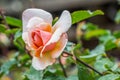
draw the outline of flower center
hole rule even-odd
[[[41,46],[44,46],[50,39],[52,35],[50,32],[48,32],[38,29],[36,29],[32,31],[31,34],[32,42],[35,47],[38,48]]]
[[[40,57],[41,50],[42,50],[45,45],[50,39],[52,36],[52,26],[51,28],[50,24],[45,23],[47,24],[43,23],[41,24],[35,25],[34,29],[31,30],[30,33],[31,40],[32,46],[35,50],[35,55],[36,57]],[[53,43],[51,44],[45,48],[45,49],[42,54],[48,51],[50,51],[55,48],[56,43]]]
[[[40,31],[33,31],[31,34],[33,44],[37,47],[39,47],[43,45],[42,40],[40,35]]]

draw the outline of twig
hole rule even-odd
[[[81,63],[85,66],[97,73],[101,76],[104,75],[92,67],[81,60],[79,59],[75,56],[76,60]],[[68,52],[64,51],[63,53],[67,54],[71,56],[74,56]]]
[[[92,70],[97,73],[101,76],[104,75],[92,67],[81,60],[76,57],[76,60],[84,65]]]
[[[10,29],[8,25],[6,20],[6,16],[4,15],[5,11],[4,13],[3,9],[0,9],[0,14],[3,20],[5,25],[6,25],[6,29]]]
[[[59,58],[58,57],[59,61],[61,67],[63,71],[64,76],[67,78],[67,74],[63,65],[61,62],[60,57]]]

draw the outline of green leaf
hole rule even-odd
[[[88,72],[88,70],[85,66],[81,65],[78,65],[78,80],[94,80],[92,74],[91,74],[89,70]]]
[[[69,76],[66,80],[78,80],[78,76],[76,75],[71,75],[73,76]]]
[[[48,76],[43,79],[44,80],[65,80],[65,78],[61,76],[57,76],[53,75],[55,76]]]
[[[83,30],[90,31],[98,29],[98,25],[96,25],[92,23],[88,22],[89,23],[84,24],[82,27]]]
[[[62,73],[64,73],[58,69],[60,68],[61,69],[59,65],[60,64],[55,64],[51,66],[47,66],[49,67],[46,69],[45,68],[43,80],[55,80],[53,79],[58,80],[65,80],[65,78]],[[59,75],[59,76],[58,77],[58,75]]]
[[[17,62],[17,60],[16,59],[12,59],[2,65],[0,70],[0,74],[4,73],[2,74],[8,74],[9,73],[9,69],[14,66]]]
[[[89,39],[93,37],[99,37],[97,36],[107,35],[108,34],[108,30],[100,29],[96,29],[98,30],[87,31],[84,36],[84,38],[88,40]]]
[[[53,25],[58,21],[58,17],[54,17],[56,18],[52,21],[52,25]]]
[[[22,39],[22,34],[21,30],[19,30],[15,33],[14,37],[14,41],[13,39],[14,44],[20,51],[24,51],[24,43]]]
[[[107,42],[111,40],[114,41],[115,39],[115,37],[110,34],[108,35],[104,35],[99,37],[99,41],[103,44],[106,45]]]
[[[114,69],[115,72],[120,73],[120,68],[118,67],[115,71]]]
[[[120,74],[110,74],[103,76],[98,79],[99,80],[120,80]]]
[[[22,34],[21,30],[18,30],[15,34],[14,38],[15,40],[20,37],[22,36]]]
[[[117,47],[117,46],[114,41],[110,40],[106,42],[108,43],[105,44],[105,50],[107,51]]]
[[[64,50],[68,52],[71,52],[73,45],[76,45],[72,42],[67,42],[67,44]]]
[[[116,31],[112,34],[117,38],[120,38],[120,31]]]
[[[13,28],[15,29],[10,29],[5,31],[5,32],[7,35],[14,34],[20,29],[17,28]]]
[[[7,24],[13,26],[18,27],[22,27],[22,21],[19,19],[13,17],[7,16],[6,15],[6,20]],[[1,15],[0,17],[1,19]]]
[[[95,57],[99,55],[101,55],[105,53],[105,47],[102,45],[98,45],[96,48],[89,52],[91,53],[89,55],[81,56],[79,57],[82,58],[90,58]]]
[[[6,18],[7,23],[10,25],[18,27],[22,27],[22,21],[18,19],[8,16]]]
[[[97,15],[104,15],[104,14],[101,10],[97,10],[92,12],[88,10],[79,10],[81,11],[76,11],[71,14],[72,18],[72,24],[74,24],[78,22],[86,19]]]
[[[108,59],[107,58],[104,58],[97,60],[94,65],[95,69],[99,71],[100,72],[104,72],[108,70],[112,70],[111,69],[114,65],[114,63]]]
[[[18,66],[25,68],[23,67],[27,68],[25,67],[29,68],[31,65],[31,57],[27,54],[24,53],[23,55],[19,56],[18,55],[19,59],[18,60],[21,65],[22,63],[22,66],[18,64]]]
[[[80,44],[76,44],[74,48],[73,49],[74,51],[79,49],[83,46]]]
[[[0,25],[0,32],[4,33],[6,29],[5,25],[1,24]]]
[[[120,22],[120,10],[119,10],[116,15],[115,17],[115,21],[118,25]]]
[[[43,80],[43,74],[44,76],[43,71],[38,71],[36,70],[32,67],[29,68],[31,69],[27,72],[25,74],[29,80]]]
[[[117,45],[115,43],[116,38],[112,35],[110,34],[108,35],[106,35],[99,37],[100,42],[105,46],[105,50],[107,51],[117,47]]]

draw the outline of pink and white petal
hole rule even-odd
[[[41,29],[40,33],[43,44],[44,46],[46,44],[51,37],[53,35],[49,32],[43,31]]]
[[[51,54],[52,58],[56,58],[60,56],[66,45],[67,44],[67,41],[68,41],[67,34],[66,33],[62,35],[58,42],[55,43],[56,45],[54,45],[54,43],[52,43],[46,46],[44,49],[43,52],[47,51],[47,53]],[[47,51],[47,50],[49,50],[49,48],[51,48],[52,47],[52,45],[54,46],[54,49],[50,50],[50,51]],[[42,54],[41,52],[40,57],[42,57],[45,53]],[[46,49],[48,49],[46,50]]]
[[[29,34],[28,32],[23,32],[22,34],[22,38],[26,44],[27,51],[28,50],[30,50],[28,51],[33,50],[31,43],[32,45],[31,41],[31,37],[30,39]]]
[[[40,9],[32,8],[33,9],[28,9],[23,12],[22,17],[23,23],[23,27],[26,27],[28,23],[29,20],[34,17],[38,17],[41,18],[46,22],[52,25],[52,21],[53,19],[51,13],[48,12],[44,10]]]
[[[66,45],[68,40],[67,38],[67,34],[63,34],[60,39],[57,43],[55,48],[51,51],[52,58],[58,58],[60,56]]]
[[[29,39],[28,32],[23,32],[22,34],[22,38],[27,45],[30,46],[29,41]]]
[[[41,51],[40,56],[41,57],[43,52],[46,47],[53,43],[59,42],[57,41],[61,38],[62,34],[66,33],[65,32],[61,33],[62,32],[60,28],[58,28],[54,33],[51,38],[46,44]]]
[[[57,21],[53,27],[53,32],[58,28],[60,28],[62,32],[66,32],[71,26],[72,23],[71,16],[70,12],[66,10],[64,10],[61,15],[59,20]]]
[[[46,68],[47,66],[52,65],[55,61],[56,60],[49,55],[50,54],[48,54],[46,52],[44,56],[40,58],[36,57],[33,57],[32,62],[33,69],[34,68],[37,70],[42,70]]]
[[[60,38],[60,36],[64,33],[70,28],[72,23],[71,16],[69,12],[70,11],[65,11],[67,10],[63,11],[63,12],[60,18],[57,22],[53,27],[53,29],[52,29],[54,33],[53,34],[51,38],[43,48],[41,52],[41,54],[42,54],[42,53],[47,45],[51,45],[49,44],[57,42]],[[41,56],[42,56],[42,55],[41,55]]]
[[[25,26],[23,26],[23,32],[30,30],[31,28],[35,28],[35,26],[41,23],[41,24],[45,23],[43,19],[38,17],[34,17],[29,20],[27,25]]]

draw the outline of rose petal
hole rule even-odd
[[[40,58],[36,57],[33,57],[32,62],[32,66],[37,70],[41,70],[45,69],[48,65],[52,65],[55,61],[55,59],[54,59],[48,54],[44,55],[44,56]]]
[[[52,28],[50,24],[44,22],[42,23],[41,23],[35,26],[36,28],[37,26],[39,30],[41,30],[46,31],[51,33],[52,32]]]
[[[28,44],[28,40],[29,40],[28,36],[28,32],[23,32],[22,34],[22,38],[26,44]]]
[[[48,42],[52,35],[51,33],[47,32],[41,30],[40,33],[43,44],[44,45]]]
[[[28,21],[28,22],[27,26],[23,27],[23,32],[26,31],[28,31],[32,28],[39,27],[35,25],[46,23],[43,21],[44,20],[38,17],[34,17],[32,18]]]
[[[61,16],[57,23],[53,26],[53,30],[55,30],[55,33],[54,31],[53,35],[49,41],[46,45],[50,45],[48,44],[56,42],[60,39],[60,36],[68,30],[71,26],[71,16],[69,12],[68,11],[64,11]]]
[[[71,26],[72,22],[70,12],[66,10],[64,11],[63,11],[61,15],[59,20],[57,21],[53,27],[53,31],[54,31],[58,28],[60,28],[62,32],[66,32]]]
[[[31,45],[31,41],[30,43],[28,32],[23,32],[22,34],[22,38],[26,44],[30,47]]]
[[[40,47],[36,50],[34,55],[32,56],[35,56],[39,58],[40,57],[40,53],[43,47],[42,45],[41,47]]]
[[[51,45],[49,44],[57,42],[60,38],[60,36],[68,30],[71,26],[71,16],[69,12],[65,10],[65,12],[64,10],[60,18],[57,23],[53,26],[53,32],[54,32],[51,38],[48,42],[43,48],[41,52],[41,54],[42,54],[42,53],[47,45]],[[41,55],[41,56],[42,56],[42,55]]]
[[[45,49],[44,49],[43,54],[40,54],[41,57],[42,57],[42,55],[44,55],[44,54],[48,53],[48,54],[51,54],[52,55],[52,58],[56,58],[59,57],[62,52],[63,51],[67,43],[68,39],[67,39],[67,34],[66,33],[61,36],[60,40],[58,42],[54,44],[54,43],[52,43],[46,46]],[[50,48],[52,48],[53,45],[53,49],[50,49]],[[50,49],[50,50],[49,49]]]
[[[62,52],[67,43],[68,39],[67,41],[67,34],[63,34],[59,41],[58,42],[54,50],[44,53],[42,57],[33,57],[32,64],[33,67],[37,70],[41,70],[45,69],[48,65],[52,65],[55,61],[55,57],[56,59],[59,55],[60,57],[60,55]]]
[[[27,26],[29,20],[34,17],[38,17],[41,18],[46,22],[50,24],[52,24],[52,19],[53,21],[52,16],[49,12],[48,12],[41,9],[31,8],[33,9],[28,9],[24,11],[22,16],[23,24],[23,31],[27,30],[26,29],[26,25]]]
[[[29,46],[31,46],[30,31],[29,33],[30,29],[31,28],[35,25],[39,23],[42,23],[43,21],[41,18],[35,17],[33,18],[30,20],[29,19],[29,24],[25,27],[23,27],[22,39],[23,39],[25,43]],[[29,30],[29,31],[28,32],[28,30]]]
[[[26,28],[25,27],[26,31],[23,31],[22,37],[26,44],[28,44],[28,46],[31,46],[32,44],[31,33],[29,33],[33,30],[38,30],[36,29],[41,30],[43,30],[49,32],[50,31],[51,33],[51,27],[48,23],[42,22],[44,21],[40,18],[36,17],[32,18],[31,18],[28,23],[27,27]],[[51,37],[51,36],[50,35],[50,37]]]
[[[41,46],[42,45],[43,45],[42,39],[40,35],[40,32],[34,31],[36,32],[32,32],[31,37],[32,37],[32,41],[36,46],[37,47]]]
[[[52,55],[52,58],[58,58],[60,56],[66,45],[68,40],[67,38],[67,34],[63,34],[59,41],[57,43],[55,48],[51,51],[50,50],[50,54]]]
[[[52,50],[56,47],[56,43],[51,43],[50,45],[46,46],[42,54],[49,51],[51,52],[51,50]]]

